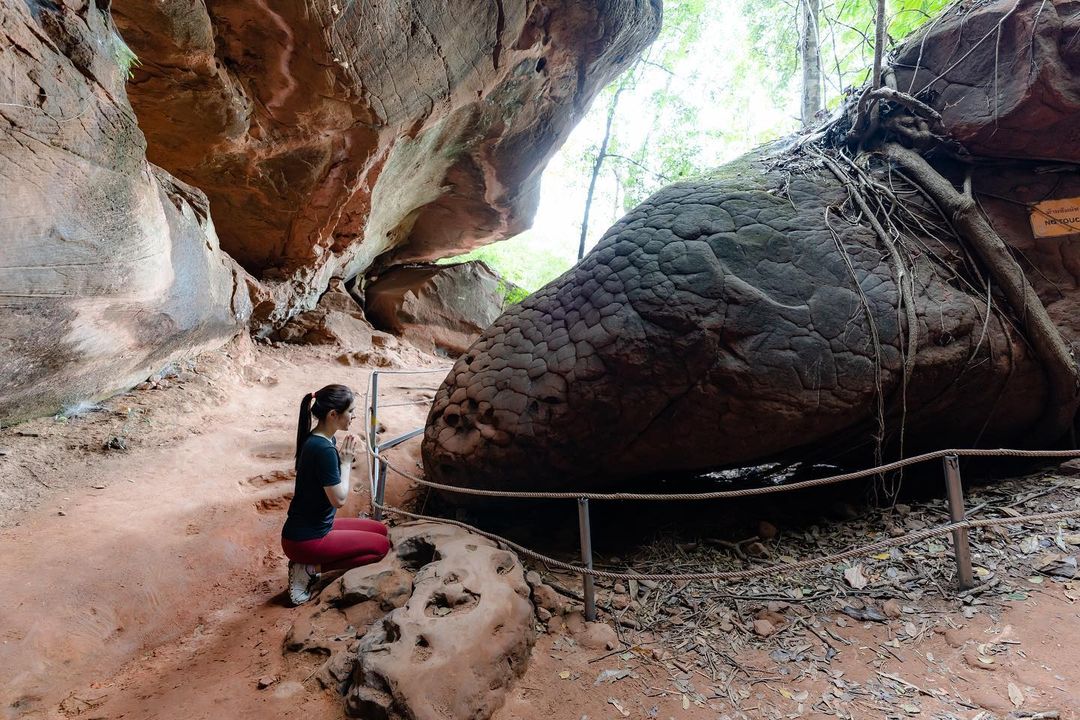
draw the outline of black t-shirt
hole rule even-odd
[[[331,529],[336,511],[323,489],[341,483],[338,455],[335,442],[319,435],[311,434],[302,447],[297,470],[294,496],[289,506],[287,519],[282,530],[282,537],[294,541],[303,541],[324,537]]]

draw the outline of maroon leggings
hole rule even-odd
[[[386,555],[390,547],[386,527],[378,521],[360,518],[336,518],[329,533],[323,537],[304,541],[293,541],[283,537],[281,541],[285,555],[292,561],[305,564],[320,565],[322,570],[342,570],[376,562]]]

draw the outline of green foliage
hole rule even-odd
[[[888,31],[891,37],[897,41],[906,37],[925,25],[929,20],[938,15],[952,0],[892,0],[891,5],[891,21]]]
[[[536,238],[528,231],[513,238],[482,247],[463,255],[440,260],[438,264],[450,264],[474,260],[483,261],[509,283],[500,284],[500,291],[509,305],[520,301],[567,270],[573,264],[573,260],[534,246]]]
[[[771,70],[774,81],[787,90],[795,76],[798,65],[798,55],[797,50],[799,38],[796,21],[796,7],[794,3],[779,2],[775,0],[744,0],[741,7],[748,27],[750,44],[748,55],[756,75],[760,75]]]
[[[826,84],[826,104],[833,108],[841,101],[845,87],[858,87],[867,80],[874,53],[876,2],[872,0],[822,0],[819,22],[821,60]],[[797,4],[778,0],[743,0],[742,11],[750,30],[749,75],[756,76],[772,73],[774,96],[796,97],[799,92],[798,61],[798,32],[796,20]],[[886,13],[889,37],[894,44],[910,35],[949,4],[950,0],[887,0]]]
[[[505,307],[519,303],[531,294],[529,291],[522,287],[508,283],[504,279],[500,279],[497,286],[498,293],[502,296]]]
[[[134,78],[134,76],[132,68],[141,66],[141,63],[136,55],[118,33],[113,32],[111,40],[114,58],[120,68],[122,75],[129,80]]]

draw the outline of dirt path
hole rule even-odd
[[[333,380],[363,389],[370,369],[340,363],[329,349],[253,347],[245,342],[200,358],[195,370],[107,403],[104,410],[61,421],[47,418],[0,431],[0,579],[0,718],[303,718],[329,720],[343,717],[340,699],[311,679],[322,658],[282,652],[283,639],[297,614],[283,603],[285,562],[276,542],[287,498],[296,407],[302,394]],[[1079,586],[1007,576],[1003,566],[999,574],[1017,587],[1016,601],[979,606],[974,613],[947,594],[903,603],[903,615],[884,622],[859,622],[835,606],[822,613],[796,602],[762,610],[763,603],[731,601],[709,617],[678,604],[693,596],[690,589],[660,586],[666,620],[649,631],[621,630],[621,643],[610,649],[585,642],[575,614],[552,618],[496,720],[611,718],[676,718],[680,720],[849,717],[1018,718],[1052,710],[1068,720],[1080,717],[1080,654],[1070,641],[1080,627]],[[437,376],[384,377],[381,418],[390,434],[420,425]],[[779,631],[768,639],[755,636],[752,625],[756,613],[771,613]],[[730,651],[715,667],[689,652],[695,644]],[[395,464],[408,469],[416,461],[414,441],[395,457]],[[1069,487],[1038,502],[1075,502]],[[356,513],[367,501],[359,493],[344,512]],[[408,365],[440,362],[413,354]],[[390,498],[397,503],[406,489],[394,486]],[[601,587],[601,601],[610,602],[613,589]],[[572,588],[574,577],[553,578]]]
[[[285,563],[277,541],[291,479],[295,414],[301,395],[329,382],[343,382],[363,393],[369,369],[341,365],[328,353],[296,348],[256,348],[241,345],[200,361],[206,369],[186,388],[174,381],[168,389],[146,390],[110,401],[108,410],[59,423],[51,418],[23,424],[0,435],[5,486],[27,481],[27,468],[46,490],[30,498],[12,493],[3,502],[5,527],[0,533],[0,576],[6,579],[0,599],[0,717],[50,717],[94,709],[87,717],[212,717],[285,716],[311,704],[337,718],[340,706],[323,694],[284,684],[265,694],[254,687],[260,677],[283,673],[280,645],[291,614],[282,602]],[[386,413],[401,426],[422,425],[423,405],[403,405]],[[385,401],[407,402],[418,391],[394,389],[402,383],[383,382]],[[100,450],[121,429],[128,452]],[[367,501],[358,494],[343,511],[355,514]],[[134,408],[142,418],[133,429],[127,419]],[[412,384],[432,386],[438,375]]]

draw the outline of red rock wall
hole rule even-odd
[[[261,0],[115,0],[112,14],[142,63],[128,89],[141,127],[148,137],[148,158],[207,193],[223,248],[263,282],[267,293],[257,305],[255,322],[267,327],[313,305],[332,276],[352,277],[373,267],[452,255],[519,232],[530,224],[536,205],[541,170],[595,96],[657,34],[660,18],[660,0],[540,0],[365,2],[318,0],[302,3],[272,3]]]
[[[144,139],[125,96],[124,75],[117,58],[121,46],[109,16],[99,2],[30,0],[4,3],[0,10],[0,86],[4,89],[0,112],[0,413],[0,423],[54,411],[69,403],[99,398],[131,386],[178,355],[222,342],[243,328],[251,309],[243,273],[220,249],[204,195],[146,162]]]
[[[515,233],[531,222],[542,168],[601,87],[625,67],[659,30],[660,0],[531,0],[390,2],[229,0],[24,0],[0,5],[0,118],[5,125],[0,141],[0,296],[5,314],[0,325],[0,422],[56,410],[65,403],[101,397],[130,386],[174,357],[222,342],[251,321],[259,333],[314,305],[333,277],[351,278],[376,265],[449,255]],[[139,59],[129,82],[123,60],[126,49],[117,28]]]
[[[918,36],[907,39],[894,62],[898,89],[917,93],[940,112],[947,131],[976,161],[967,166],[939,164],[959,187],[968,171],[977,201],[999,234],[1012,247],[1050,315],[1070,343],[1080,343],[1080,234],[1035,238],[1030,219],[1033,204],[1047,200],[1080,197],[1080,80],[1080,0],[996,0],[976,6],[956,4],[945,11]]]

